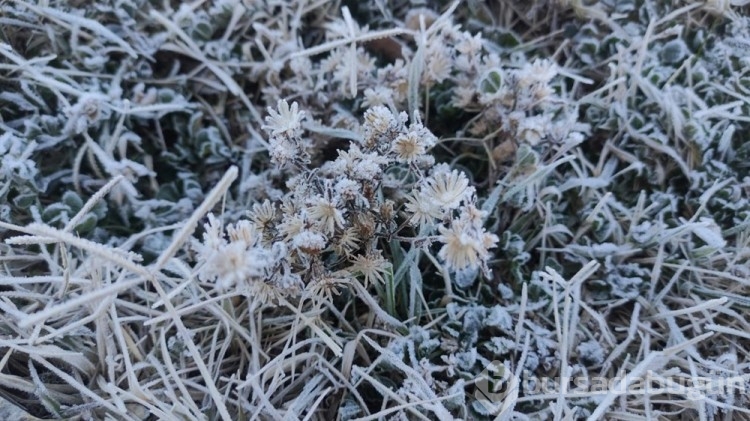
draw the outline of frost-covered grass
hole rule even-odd
[[[22,413],[0,403],[0,417],[148,420],[353,419],[750,419],[750,141],[750,12],[743,1],[426,1],[197,1],[192,3],[127,0],[91,1],[0,2],[0,367],[0,395]]]

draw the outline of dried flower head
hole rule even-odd
[[[308,209],[309,217],[314,221],[316,221],[317,226],[325,235],[332,235],[336,228],[343,228],[345,223],[344,216],[346,210],[339,208],[338,203],[328,198],[318,196],[312,200],[312,203]]]
[[[413,191],[408,197],[405,206],[406,212],[410,215],[408,220],[410,225],[415,226],[425,226],[432,225],[435,219],[442,218],[443,213],[438,205],[427,195],[418,191]]]
[[[469,186],[469,181],[464,173],[454,170],[449,172],[440,170],[436,172],[426,180],[426,186],[422,192],[439,206],[445,209],[456,209],[473,194],[474,188]]]
[[[312,230],[305,229],[296,234],[292,240],[292,245],[303,252],[312,255],[317,255],[326,248],[327,240],[323,234]]]
[[[484,214],[471,205],[462,209],[461,215],[452,221],[449,227],[442,226],[438,227],[440,233],[438,240],[444,244],[437,255],[444,260],[449,268],[456,271],[481,268],[487,272],[486,263],[490,256],[489,249],[494,248],[499,240],[498,236],[486,232],[482,226]]]
[[[277,110],[270,108],[266,108],[269,115],[265,120],[267,124],[261,127],[273,136],[279,136],[294,137],[299,135],[301,131],[301,125],[302,121],[305,117],[305,113],[299,110],[299,106],[297,102],[292,102],[291,108],[286,100],[281,99],[277,103]]]
[[[393,141],[392,150],[396,155],[397,161],[405,163],[411,163],[415,161],[427,151],[424,143],[415,132],[410,132],[399,136]]]
[[[350,260],[352,264],[349,268],[350,272],[362,275],[364,279],[365,286],[369,285],[371,281],[375,281],[382,285],[385,281],[384,276],[392,271],[392,264],[382,257],[382,252],[378,250],[370,252],[365,255],[359,255]]]

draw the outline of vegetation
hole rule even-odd
[[[461,1],[421,0],[329,1],[227,0],[184,2],[136,0],[11,2],[0,2],[0,392],[1,418],[148,420],[599,419],[750,419],[750,141],[750,14],[743,0]]]

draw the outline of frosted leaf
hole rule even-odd
[[[724,248],[727,244],[722,236],[720,227],[710,218],[703,217],[699,219],[699,223],[694,226],[693,231],[696,235],[710,247],[718,249]]]
[[[465,401],[466,397],[465,388],[466,387],[464,379],[459,379],[445,391],[445,396],[453,396],[443,401],[444,405],[448,408],[457,408],[465,405]]]
[[[423,356],[429,355],[431,353],[439,347],[441,342],[438,338],[430,338],[430,332],[422,327],[420,326],[415,326],[410,329],[410,336],[417,348],[418,355]]]
[[[602,243],[600,244],[592,244],[587,246],[574,244],[570,244],[566,248],[574,254],[581,256],[592,258],[601,258],[616,255],[625,255],[633,252],[634,250],[631,246],[622,244],[606,243]]]
[[[509,300],[513,298],[515,294],[511,288],[504,284],[498,284],[497,289],[502,299],[507,300]]]
[[[657,235],[657,234],[664,229],[659,225],[655,225],[650,221],[646,220],[639,223],[639,224],[631,226],[630,234],[633,241],[639,244],[646,244],[653,240]]]
[[[447,334],[451,337],[458,339],[461,334],[460,330],[458,329],[453,326],[449,325],[446,324],[441,327],[442,331]]]
[[[477,352],[476,348],[472,348],[465,352],[460,352],[455,354],[456,361],[457,365],[460,369],[468,371],[471,370],[477,361]]]
[[[449,320],[458,320],[463,314],[465,309],[461,306],[455,302],[450,302],[446,307],[446,312],[448,316]]]
[[[463,318],[463,331],[462,333],[469,336],[476,337],[478,333],[482,326],[481,320],[485,318],[486,314],[486,308],[477,306],[468,308]],[[476,339],[472,340],[474,341],[469,341],[469,343],[474,343]]]
[[[428,355],[437,349],[440,345],[440,340],[435,338],[436,339],[430,339],[423,342],[419,344],[418,349],[419,355],[424,355],[424,356]]]
[[[560,187],[560,191],[564,192],[572,188],[586,188],[594,190],[607,188],[611,182],[611,179],[604,177],[588,177],[584,178],[574,177],[568,180]]]
[[[482,93],[492,95],[498,92],[503,82],[503,76],[502,69],[489,69],[479,80],[479,91]]]
[[[27,143],[22,139],[11,134],[11,131],[0,135],[0,174],[0,181],[11,180],[31,182],[38,172],[35,162],[30,158],[37,146],[34,142]]]
[[[659,54],[661,60],[666,63],[670,64],[674,64],[681,63],[689,52],[685,43],[680,39],[676,39],[666,43],[662,48]]]
[[[529,371],[534,371],[539,367],[540,361],[539,355],[536,353],[532,352],[528,354],[524,363],[524,368]]]
[[[454,281],[456,285],[460,288],[467,288],[471,287],[474,283],[479,272],[479,268],[476,266],[468,266],[461,269],[456,270],[454,277]]]
[[[605,279],[606,284],[611,288],[612,295],[622,298],[636,298],[639,294],[640,285],[644,282],[641,278],[624,276],[617,274],[609,274]]]
[[[601,346],[598,342],[594,340],[589,340],[591,341],[584,342],[578,345],[577,349],[578,357],[582,364],[584,364],[587,366],[598,365],[603,362],[605,357],[603,348]]]
[[[718,146],[718,151],[723,153],[729,150],[731,146],[733,136],[737,127],[733,124],[729,124],[725,131],[722,134]]]
[[[407,338],[399,338],[390,342],[387,346],[387,350],[398,358],[401,359],[405,358],[406,354],[406,346]]]
[[[485,342],[483,346],[495,355],[500,356],[519,349],[514,340],[502,337],[492,337],[489,342]]]
[[[63,132],[71,134],[80,134],[99,121],[109,116],[110,110],[104,104],[109,100],[104,94],[98,93],[85,93],[79,97],[77,103],[64,111],[68,119]]]
[[[484,326],[489,327],[498,327],[506,331],[511,331],[513,322],[512,317],[504,307],[497,305],[492,308],[487,316],[484,320]]]

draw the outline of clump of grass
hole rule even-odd
[[[136,0],[96,4],[3,3],[0,18],[0,251],[0,396],[30,416],[49,419],[586,419],[747,418],[748,334],[749,149],[741,134],[748,131],[747,12],[731,2],[671,3],[657,0],[541,3],[413,2],[360,4],[220,1],[175,5]]]

